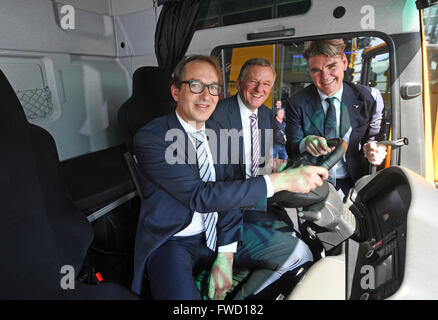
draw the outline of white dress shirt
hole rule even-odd
[[[200,213],[195,211],[193,215],[191,223],[185,228],[173,236],[190,236],[205,232],[204,231],[205,227],[203,215],[207,214],[209,213]],[[208,143],[204,143],[205,148],[210,166],[211,172],[211,181],[216,181],[215,169],[213,163],[213,159],[210,148]],[[184,130],[188,133],[198,131],[198,130],[190,125],[179,116],[178,112],[175,111],[176,115]],[[237,242],[232,243],[224,246],[218,246],[218,252],[237,252]],[[196,150],[196,145],[193,137],[189,133],[188,136]],[[199,130],[205,130],[205,125]],[[217,218],[218,213],[214,212]]]
[[[340,136],[340,120],[341,106],[343,90],[343,85],[335,94],[330,97],[334,97],[334,104],[336,112],[336,120],[337,124],[336,129],[336,136]],[[335,165],[336,179],[340,179],[348,177],[348,173],[346,168],[345,157]],[[318,89],[317,89],[325,115],[326,115],[329,107],[329,103],[325,100],[329,97]],[[306,150],[305,146],[304,139],[300,143],[299,150],[300,148],[300,152],[304,152]]]
[[[249,109],[243,102],[239,94],[238,93],[237,97],[240,113],[242,121],[243,137],[244,158],[245,170],[246,179],[250,178],[251,176],[252,152],[251,154],[251,126],[250,115],[253,114]],[[267,189],[267,198],[272,197],[274,193],[272,183],[270,179],[269,175],[264,175],[264,180],[265,178]],[[258,115],[258,109],[256,109],[254,114]]]

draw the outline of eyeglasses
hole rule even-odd
[[[215,83],[208,85],[198,80],[189,80],[187,81],[181,81],[181,83],[187,83],[189,86],[190,91],[195,94],[201,94],[204,90],[206,86],[208,89],[209,94],[213,96],[218,96],[221,92],[221,87],[219,84]]]

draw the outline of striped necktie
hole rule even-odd
[[[205,139],[205,130],[198,130],[200,131],[190,132],[190,135],[195,139],[196,143],[196,151],[198,162],[199,173],[201,178],[203,182],[211,181],[211,172],[210,163],[208,160],[208,155],[204,145]],[[217,216],[212,212],[203,214],[204,222],[204,229],[206,237],[206,241],[207,247],[214,251],[215,251],[217,238],[217,232],[216,230]]]
[[[253,176],[254,177],[258,175],[259,155],[259,143],[258,128],[258,124],[257,115],[255,114],[250,114],[251,129],[251,176]]]

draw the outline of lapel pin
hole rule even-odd
[[[357,109],[359,108],[359,105],[353,105],[354,108]]]

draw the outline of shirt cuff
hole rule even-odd
[[[227,245],[221,246],[218,247],[218,252],[231,252],[236,253],[237,251],[237,242],[233,242],[233,243]]]
[[[274,190],[271,179],[270,179],[269,175],[265,175],[263,176],[264,178],[266,183],[267,191],[267,198],[269,198],[273,196],[274,194]]]

